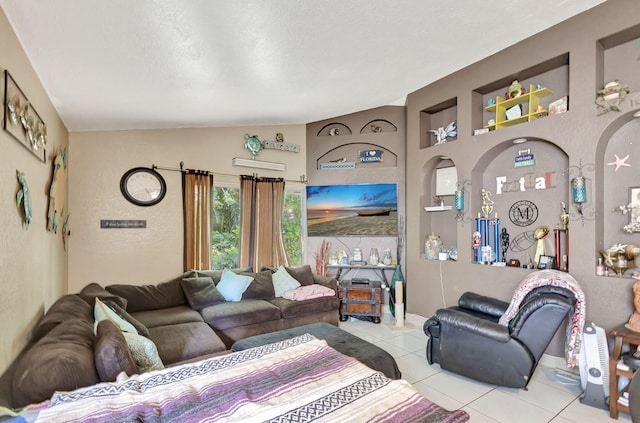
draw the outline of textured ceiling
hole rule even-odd
[[[408,93],[596,5],[604,0],[483,0],[440,1],[436,0],[167,0],[0,0],[1,5],[64,123],[72,131],[280,124],[302,124],[389,104],[403,104]]]

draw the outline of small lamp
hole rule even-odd
[[[571,180],[572,196],[573,202],[576,204],[578,212],[581,216],[583,213],[582,208],[584,203],[587,201],[586,184],[586,178],[581,175],[576,177]]]

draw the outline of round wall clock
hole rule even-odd
[[[123,195],[127,200],[136,205],[141,206],[151,206],[159,203],[164,197],[166,193],[166,183],[162,176],[153,169],[142,167],[137,167],[129,170],[123,174],[120,183],[120,188]]]

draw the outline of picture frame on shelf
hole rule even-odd
[[[635,223],[640,221],[640,187],[630,187],[629,190],[629,225],[632,229],[632,232],[640,232],[640,225],[632,225]]]
[[[554,256],[550,256],[542,255],[544,256],[540,256],[538,263],[537,269],[543,269],[541,270],[548,269],[553,269],[554,267],[554,262],[555,258]]]

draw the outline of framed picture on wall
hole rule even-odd
[[[633,225],[632,227],[633,232],[640,232],[640,229],[636,229],[639,225],[635,225],[632,224],[640,221],[640,187],[630,187],[629,190],[629,205],[630,209],[629,214],[629,225]]]
[[[542,255],[544,256],[540,256],[537,268],[540,269],[553,269],[553,266],[555,257],[554,256],[550,256]]]

